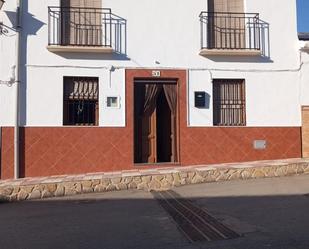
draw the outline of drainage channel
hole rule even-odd
[[[189,200],[185,199],[175,192],[170,190],[169,191],[157,192],[152,192],[155,198],[166,212],[171,216],[176,223],[180,229],[190,242],[213,241],[232,239],[240,237],[240,235],[224,225],[217,220],[209,214],[203,209],[197,206]]]

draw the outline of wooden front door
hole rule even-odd
[[[309,106],[306,106],[302,107],[302,156],[305,157],[309,157]]]
[[[142,133],[142,142],[141,146],[142,154],[142,161],[144,162],[153,163],[157,163],[157,134],[156,129],[157,131],[157,125],[156,110],[154,110],[154,112],[149,116],[151,117],[143,117],[142,120],[142,127],[141,125]]]

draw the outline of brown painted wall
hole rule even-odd
[[[136,169],[140,167],[133,164],[133,88],[134,77],[151,77],[151,70],[127,70],[126,75],[126,120],[127,126],[122,128],[76,127],[42,128],[29,127],[21,129],[21,151],[25,151],[21,158],[21,168],[22,176],[40,176],[109,171]],[[301,157],[301,131],[299,127],[282,128],[220,127],[198,128],[188,128],[186,118],[186,71],[180,70],[161,71],[161,78],[177,78],[179,87],[179,135],[180,165],[186,165],[249,161],[256,160],[294,158]],[[2,143],[1,178],[4,179],[13,177],[13,128],[2,128]],[[254,150],[252,142],[257,139],[265,139],[268,143],[267,149],[262,151]]]

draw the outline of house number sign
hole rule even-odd
[[[161,72],[159,71],[152,71],[152,76],[155,77],[160,77],[161,76]]]

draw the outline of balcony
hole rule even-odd
[[[263,22],[260,21],[259,14],[253,13],[235,13],[203,12],[200,14],[201,34],[201,48],[200,55],[205,56],[216,56],[220,55],[225,56],[258,56],[262,55],[262,47],[263,45],[261,39],[264,29]]]
[[[123,54],[126,52],[126,20],[112,13],[111,9],[101,8],[103,9],[93,8],[63,7],[49,7],[48,10],[48,44],[47,48],[49,51],[57,53],[66,52],[70,53],[75,52],[113,53],[115,52]]]

